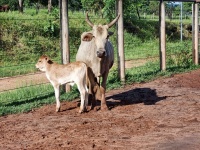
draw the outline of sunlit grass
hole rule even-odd
[[[23,87],[18,89],[12,90],[6,92],[2,92],[0,95],[0,116],[9,114],[25,112],[29,111],[35,108],[37,108],[46,104],[50,104],[55,103],[54,89],[53,89],[52,85],[48,84],[39,84],[41,85],[36,85],[27,87]],[[61,92],[61,101],[66,100],[70,101],[78,97],[79,95],[79,93],[76,87],[75,87],[68,93]]]

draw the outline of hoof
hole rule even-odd
[[[60,112],[60,108],[56,108],[56,112]]]
[[[79,112],[80,114],[84,112],[83,110],[79,110]]]
[[[101,108],[99,108],[96,106],[94,107],[90,107],[89,111],[90,110],[91,111],[92,110],[97,111]]]
[[[79,112],[80,113],[82,113],[87,112],[87,108],[86,108],[81,109],[80,107]]]
[[[107,106],[108,105],[103,105],[102,107],[101,105],[101,110],[104,111],[108,111],[109,110]]]

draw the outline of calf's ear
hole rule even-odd
[[[48,60],[49,59],[47,55],[44,55],[42,56],[47,62]]]
[[[82,41],[91,41],[93,37],[93,34],[91,33],[87,33],[82,36]]]
[[[46,61],[47,62],[50,64],[52,62],[48,56],[47,55],[43,55],[43,57]]]
[[[49,57],[45,55],[44,58],[48,64],[52,64],[53,62]]]

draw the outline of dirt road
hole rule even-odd
[[[57,150],[88,150],[92,149],[97,150],[199,150],[200,144],[200,69],[192,72],[173,76],[172,78],[161,79],[147,83],[130,85],[122,89],[113,90],[106,93],[108,104],[111,110],[107,111],[91,111],[81,114],[78,113],[78,101],[68,102],[62,102],[61,112],[55,113],[55,104],[46,106],[28,113],[0,117],[0,149],[4,150],[11,149],[28,149]]]
[[[38,73],[23,75],[12,77],[0,78],[0,93],[3,92],[11,90],[14,90],[18,88],[34,85],[38,84],[47,83],[49,82],[46,77],[45,74],[46,73],[39,72]]]

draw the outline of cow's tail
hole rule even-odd
[[[89,67],[87,67],[87,83],[89,90],[88,92],[91,94],[95,94],[97,91],[99,86],[96,80],[96,78],[91,68]]]

